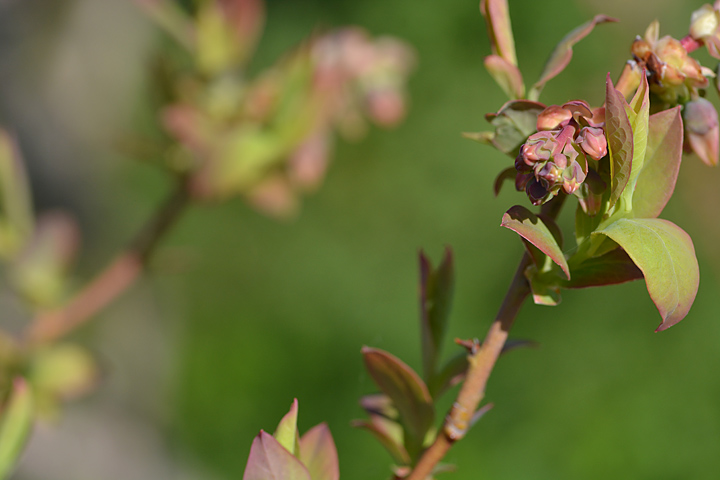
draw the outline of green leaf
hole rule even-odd
[[[468,365],[467,352],[461,352],[448,360],[433,379],[432,383],[429,384],[429,389],[433,398],[437,398],[448,389],[459,383],[464,378]]]
[[[259,435],[254,439],[244,474],[242,480],[312,480],[308,471],[301,461],[294,456],[286,449],[272,436],[262,430]]]
[[[378,386],[392,401],[399,413],[399,419],[404,428],[405,436],[405,446],[412,459],[421,452],[425,437],[434,420],[434,409],[430,395],[425,384],[412,369],[396,357],[384,351],[363,346],[362,352],[366,368]]]
[[[294,455],[297,456],[299,451],[298,442],[297,417],[298,417],[298,402],[296,397],[293,402],[289,411],[281,420],[273,435],[276,440],[286,449]]]
[[[615,89],[608,73],[606,84],[606,119],[605,126],[610,158],[611,174],[610,199],[609,206],[613,206],[618,200],[629,181],[632,168],[633,153],[634,145],[632,128],[629,121],[625,107],[626,103],[624,96]]]
[[[643,168],[646,154],[648,138],[649,106],[650,106],[649,95],[649,88],[646,75],[642,75],[640,85],[630,103],[626,108],[626,112],[632,129],[633,137],[633,153],[630,174],[627,187],[623,194],[630,205],[632,200],[638,176]]]
[[[480,5],[480,11],[486,20],[493,54],[498,55],[511,64],[517,66],[517,62],[511,24],[508,7],[507,0],[481,0]]]
[[[576,268],[572,268],[572,279],[562,283],[562,288],[568,288],[575,289],[607,285],[619,284],[643,278],[643,274],[624,250],[617,248],[601,256],[589,258],[583,262]]]
[[[563,271],[569,280],[570,273],[567,261],[557,241],[551,232],[542,220],[524,207],[520,206],[514,206],[505,213],[502,220],[501,226],[511,229],[528,241],[553,260]]]
[[[684,231],[671,222],[660,219],[620,219],[597,233],[608,236],[622,247],[643,273],[646,281],[648,291],[663,319],[656,331],[662,331],[676,324],[686,316],[696,296],[699,280],[699,270],[692,241]]]
[[[324,422],[312,428],[304,434],[300,440],[300,453],[299,458],[309,471],[312,480],[339,480],[339,470],[337,450],[329,429]]]
[[[437,269],[433,269],[427,257],[421,251],[419,256],[421,281],[420,285],[421,337],[422,342],[423,368],[425,378],[428,383],[435,373],[437,362],[447,328],[449,314],[451,307],[454,288],[454,271],[452,253],[450,249],[446,248],[444,257]]]
[[[679,106],[657,113],[649,117],[649,122],[647,148],[644,165],[638,177],[632,201],[633,215],[639,218],[655,218],[660,214],[672,195],[674,190],[682,158],[683,140],[683,125]]]
[[[502,89],[508,97],[514,100],[523,98],[525,93],[525,88],[521,73],[517,67],[503,58],[497,55],[492,55],[485,57],[484,62],[485,67],[495,81]]]
[[[397,463],[401,465],[409,465],[411,461],[409,454],[405,448],[397,438],[402,436],[401,427],[396,423],[378,415],[371,415],[369,421],[365,420],[356,420],[351,422],[351,426],[369,431],[390,454]]]
[[[10,134],[0,129],[0,256],[6,259],[13,259],[24,246],[34,231],[31,196],[26,174],[17,144]]]
[[[538,115],[547,107],[543,104],[526,100],[512,100],[503,105],[497,113],[486,114],[485,118],[495,127],[495,134],[492,138],[492,144],[499,150],[513,157],[517,156],[520,147],[527,139],[532,134],[536,132],[537,120]]]
[[[572,47],[592,32],[595,26],[604,23],[617,21],[616,19],[603,15],[597,15],[591,20],[579,26],[566,35],[554,49],[546,63],[540,78],[533,86],[529,95],[529,99],[537,99],[545,84],[561,72],[569,63],[572,57],[573,53]]]
[[[0,480],[8,479],[17,461],[21,455],[33,422],[34,403],[31,388],[24,379],[19,377],[14,379],[9,399],[0,417]]]
[[[552,270],[548,272],[540,272],[536,265],[530,265],[524,273],[529,283],[534,303],[539,305],[554,306],[558,305],[561,301],[559,282],[561,279]]]

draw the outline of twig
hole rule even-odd
[[[463,437],[472,424],[479,404],[484,396],[487,382],[497,360],[501,353],[515,319],[524,301],[530,293],[530,288],[524,272],[532,261],[528,253],[525,253],[517,269],[498,313],[480,348],[468,357],[468,370],[465,381],[433,444],[425,451],[412,471],[404,480],[424,480],[432,474],[434,468],[444,457],[452,445]],[[542,213],[553,219],[559,214],[566,196],[562,194],[542,206]]]
[[[409,476],[404,480],[424,480],[431,475],[433,469],[442,459],[453,444],[464,436],[484,394],[487,381],[505,343],[514,320],[523,302],[530,292],[524,273],[531,261],[529,256],[526,252],[520,263],[501,307],[480,349],[468,358],[469,368],[466,378],[456,400],[447,417],[443,428],[438,434],[435,441],[424,453]]]
[[[178,219],[191,200],[185,181],[181,181],[173,192],[125,250],[118,255],[100,274],[63,306],[55,310],[39,314],[31,324],[26,336],[29,343],[33,344],[50,342],[63,336],[86,322],[109,304],[135,282],[145,267],[150,256],[161,239]]]

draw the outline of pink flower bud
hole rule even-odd
[[[537,131],[547,131],[556,129],[568,121],[572,118],[572,113],[568,110],[557,105],[551,105],[544,110],[538,115],[537,122]]]
[[[596,160],[599,160],[607,154],[607,142],[604,134],[603,129],[594,127],[583,127],[576,139],[576,142],[588,156]]]
[[[707,100],[701,97],[697,99],[689,102],[684,106],[683,113],[684,124],[686,133],[686,141],[694,153],[696,153],[705,164],[712,166],[717,165],[719,156],[718,152],[720,144],[720,129],[718,121],[718,115],[713,105]]]
[[[523,146],[521,152],[524,160],[529,166],[536,162],[549,160],[552,153],[557,145],[557,141],[554,135],[550,132],[546,132],[542,131],[531,135]]]

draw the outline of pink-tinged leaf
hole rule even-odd
[[[663,111],[650,116],[647,147],[644,165],[638,177],[632,201],[633,209],[633,215],[638,218],[655,218],[660,214],[672,195],[674,190],[682,158],[683,136],[683,125],[680,113],[680,106],[672,109]]]
[[[596,15],[593,19],[579,26],[566,35],[554,49],[546,63],[540,78],[533,87],[530,96],[531,99],[536,99],[546,82],[553,78],[561,72],[569,63],[572,57],[573,53],[572,47],[589,34],[593,30],[596,25],[609,22],[616,22],[616,19],[603,15]]]
[[[514,206],[505,213],[502,220],[501,226],[511,229],[551,258],[563,271],[569,280],[570,273],[567,261],[558,242],[543,221],[537,216],[524,207],[520,206]]]
[[[294,456],[286,449],[272,436],[262,430],[259,435],[254,439],[244,474],[242,480],[312,480],[308,471],[301,461]]]
[[[0,415],[0,479],[8,479],[22,453],[33,423],[34,404],[32,390],[23,378],[19,377],[14,379],[10,396]]]
[[[403,465],[408,465],[411,461],[409,454],[402,444],[402,429],[398,424],[378,415],[371,415],[369,420],[355,420],[350,423],[354,428],[360,428],[369,431],[391,455],[396,463]]]
[[[294,399],[289,411],[280,421],[273,435],[276,440],[286,449],[296,456],[298,455],[298,438],[299,436],[297,428],[298,407],[298,403],[297,399]]]
[[[300,453],[299,458],[309,471],[312,480],[339,480],[339,469],[337,452],[336,447],[329,429],[324,422],[312,428],[304,434],[300,440]]]
[[[446,248],[444,257],[437,269],[433,269],[428,258],[421,251],[419,256],[420,270],[420,309],[422,352],[424,377],[428,382],[435,373],[437,361],[447,328],[454,287],[454,270],[452,252],[450,248]]]
[[[434,422],[434,409],[430,395],[425,384],[417,374],[407,365],[396,357],[384,351],[363,346],[362,352],[366,368],[378,386],[393,402],[399,413],[399,419],[405,430],[405,446],[413,459],[421,450],[425,435]]]
[[[499,194],[503,184],[507,181],[514,183],[517,174],[517,170],[513,167],[508,167],[501,172],[496,178],[493,187],[494,195],[496,196]]]
[[[605,125],[611,169],[610,206],[614,205],[627,185],[631,175],[634,143],[632,130],[625,107],[627,104],[623,95],[614,88],[608,73],[606,87],[606,121]]]
[[[501,57],[511,64],[516,66],[517,62],[510,18],[507,0],[481,0],[480,5],[480,10],[486,21],[493,54],[497,55]]]
[[[562,284],[564,288],[578,289],[599,286],[619,284],[643,278],[643,273],[635,264],[625,251],[619,248],[616,248],[602,256],[590,258],[586,260],[576,268],[572,269],[572,279]]]
[[[495,81],[511,99],[520,99],[524,97],[525,89],[521,72],[517,67],[505,59],[497,55],[492,55],[485,57],[484,62],[485,67]]]
[[[662,331],[676,324],[686,316],[696,296],[699,280],[699,269],[692,240],[684,231],[671,222],[660,219],[620,219],[597,233],[608,236],[622,247],[643,273],[649,293],[664,320],[656,331]]]

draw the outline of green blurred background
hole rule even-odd
[[[315,29],[356,23],[374,34],[390,34],[407,40],[417,51],[420,61],[410,84],[411,107],[406,122],[394,131],[372,130],[360,143],[339,143],[326,181],[319,192],[306,199],[299,217],[283,223],[260,215],[241,201],[193,208],[168,238],[151,274],[78,337],[94,348],[108,375],[97,393],[68,407],[67,416],[53,425],[40,427],[17,478],[31,479],[241,478],[253,436],[261,429],[272,431],[295,397],[299,398],[301,431],[326,420],[337,442],[343,480],[387,478],[391,459],[367,433],[350,428],[349,421],[362,415],[356,399],[375,388],[361,366],[360,346],[367,345],[389,350],[419,368],[417,253],[421,247],[438,262],[444,245],[453,246],[457,267],[456,295],[446,354],[455,353],[450,338],[483,336],[497,309],[523,249],[513,233],[498,227],[504,210],[526,199],[509,189],[493,198],[492,179],[510,160],[489,148],[461,139],[460,132],[487,129],[483,114],[496,110],[505,100],[481,65],[490,48],[476,0],[423,2],[407,0],[270,0],[266,28],[253,69],[265,68]],[[689,156],[682,169],[676,194],[663,215],[688,231],[695,241],[701,272],[700,292],[687,319],[663,334],[652,333],[661,320],[641,282],[609,288],[567,292],[560,307],[524,306],[512,336],[538,341],[542,346],[504,356],[492,376],[486,396],[496,406],[446,457],[460,468],[447,479],[713,479],[720,473],[720,305],[717,301],[720,239],[718,173]],[[67,207],[81,217],[86,242],[77,283],[97,271],[148,215],[170,187],[158,170],[118,155],[115,139],[143,127],[137,118],[148,118],[148,65],[159,36],[137,10],[126,0],[0,0],[0,112],[4,124],[17,131],[32,173],[38,208]],[[601,26],[577,46],[571,66],[546,87],[541,100],[550,105],[579,97],[600,105],[607,71],[616,78],[629,54],[630,43],[655,17],[661,21],[661,33],[682,37],[699,2],[527,1],[510,1],[520,67],[531,84],[555,43],[570,30],[599,12],[618,17],[622,23]],[[573,215],[562,216],[568,236]]]

